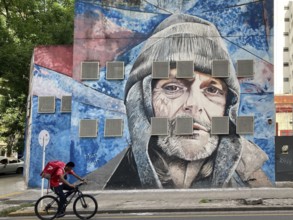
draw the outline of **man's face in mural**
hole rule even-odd
[[[195,76],[191,79],[184,79],[176,78],[177,69],[171,69],[170,75],[169,79],[158,80],[153,89],[153,103],[154,113],[156,117],[168,117],[170,121],[170,131],[168,136],[159,136],[158,144],[166,154],[178,157],[185,160],[195,160],[204,158],[210,156],[215,149],[217,144],[217,137],[211,138],[210,132],[211,128],[211,118],[217,116],[223,116],[225,111],[227,91],[227,86],[222,80],[213,78],[209,75],[194,71]],[[193,135],[183,136],[174,135],[176,117],[185,117],[187,116],[193,118]]]

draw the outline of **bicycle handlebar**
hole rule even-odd
[[[82,182],[80,183],[76,185],[75,184],[75,189],[77,189],[81,186],[87,184],[86,182]]]
[[[75,187],[79,187],[85,184],[86,183],[82,182],[80,183],[75,186]]]

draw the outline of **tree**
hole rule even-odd
[[[74,14],[74,0],[0,0],[0,80],[0,140],[3,140],[7,145],[7,153],[10,157],[12,150],[22,152],[24,145],[24,136],[26,113],[26,106],[29,82],[30,67],[30,63],[34,47],[42,45],[72,44],[73,40]]]

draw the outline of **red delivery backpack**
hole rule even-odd
[[[59,167],[60,168],[64,169],[64,168],[66,164],[64,162],[60,161],[51,161],[47,163],[40,175],[42,178],[49,179],[52,177]]]

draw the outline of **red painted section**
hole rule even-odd
[[[39,46],[34,49],[34,64],[50,69],[68,76],[72,77],[73,55],[73,47],[72,45],[68,46],[61,45],[59,46]]]
[[[89,17],[83,16],[78,16],[75,18],[74,41],[74,48],[73,71],[73,78],[78,81],[80,80],[80,76],[81,62],[86,61],[98,61],[101,68],[105,67],[107,61],[114,61],[119,55],[124,53],[136,45],[142,42],[146,38],[125,28],[119,26],[108,19],[101,13],[99,13],[99,19],[93,19]]]

